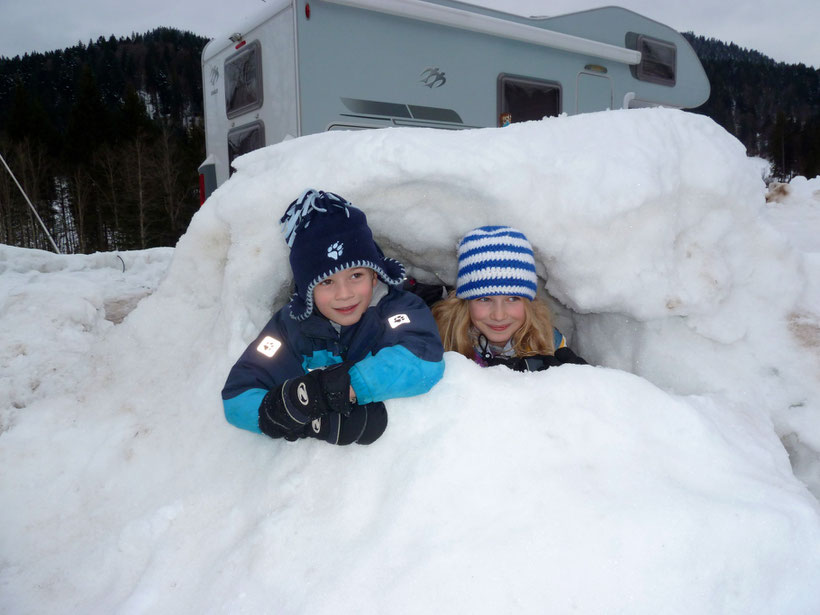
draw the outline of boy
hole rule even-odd
[[[289,206],[282,219],[296,290],[288,305],[279,310],[233,366],[221,395],[227,420],[238,427],[291,441],[310,436],[335,444],[371,444],[385,431],[387,423],[384,399],[417,395],[428,391],[443,375],[442,346],[433,316],[421,298],[398,289],[406,273],[402,264],[384,256],[367,225],[365,214],[334,193],[308,190]]]

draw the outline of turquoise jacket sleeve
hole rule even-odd
[[[444,361],[427,361],[419,358],[403,346],[398,345],[385,348],[355,364],[350,370],[351,385],[356,393],[358,402],[362,404],[394,398],[415,396],[426,392],[443,377],[444,369]]]

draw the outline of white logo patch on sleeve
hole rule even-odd
[[[268,358],[272,358],[281,346],[282,345],[280,341],[276,339],[269,336],[266,336],[257,347],[257,351],[262,354],[268,357]]]
[[[409,317],[405,314],[398,314],[393,316],[388,319],[388,322],[393,329],[394,329],[402,325],[410,323]]]

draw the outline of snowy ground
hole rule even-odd
[[[530,124],[460,133],[414,129],[325,134],[287,142],[240,158],[238,173],[207,202],[175,249],[70,257],[0,246],[0,593],[2,613],[505,613],[820,613],[820,180],[795,179],[767,203],[759,161],[747,159],[741,145],[706,117],[665,110],[643,110],[558,118]],[[363,208],[386,251],[410,264],[417,275],[453,282],[456,240],[480,224],[510,224],[528,233],[562,329],[593,366],[566,366],[533,375],[480,367],[449,354],[444,380],[424,397],[389,401],[389,431],[372,447],[335,448],[316,441],[289,444],[238,430],[223,421],[219,392],[232,362],[288,293],[287,252],[275,223],[288,203],[307,186],[337,191]]]

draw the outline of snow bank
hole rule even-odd
[[[797,436],[815,457],[820,449],[820,297],[817,261],[797,250],[765,219],[767,208],[759,161],[747,158],[742,145],[707,117],[653,108],[635,114],[612,112],[549,119],[538,123],[458,133],[426,130],[323,134],[290,142],[243,157],[236,180],[213,198],[208,225],[219,224],[237,239],[228,246],[222,304],[231,327],[230,352],[236,355],[267,319],[270,304],[284,300],[288,268],[275,266],[287,257],[276,226],[282,207],[307,184],[338,192],[364,208],[384,248],[409,264],[450,284],[455,278],[454,246],[465,230],[484,224],[508,224],[525,230],[535,247],[540,276],[566,318],[559,320],[582,354],[597,363],[634,372],[669,390],[681,393],[719,393],[770,414],[783,438]],[[820,464],[800,465],[800,474],[820,495]]]
[[[767,195],[768,205],[765,216],[768,221],[790,239],[790,242],[804,252],[820,253],[820,235],[816,232],[820,224],[820,176],[810,180],[798,175],[787,184],[777,183],[769,187]]]
[[[29,250],[0,245],[0,317],[3,333],[3,343],[0,347],[0,410],[0,432],[8,428],[14,414],[34,401],[58,394],[75,385],[79,374],[86,374],[85,356],[104,333],[125,317],[143,297],[151,293],[167,269],[173,250],[169,248],[158,248],[145,251],[62,256],[43,251]]]
[[[318,612],[544,612],[715,613],[806,613],[820,611],[820,506],[794,474],[778,434],[791,446],[804,478],[817,466],[818,434],[817,291],[811,254],[795,250],[765,217],[764,189],[757,164],[747,160],[740,144],[705,117],[665,110],[645,110],[560,118],[504,128],[454,133],[419,129],[326,134],[291,141],[242,157],[237,174],[210,198],[176,248],[166,278],[120,325],[94,327],[86,368],[62,363],[61,390],[22,401],[0,442],[0,479],[0,610],[12,612]],[[418,275],[453,282],[457,238],[475,225],[501,223],[523,228],[535,246],[540,274],[577,349],[601,367],[567,366],[532,375],[479,367],[450,354],[444,379],[428,396],[388,402],[389,431],[373,446],[336,448],[312,441],[289,444],[233,429],[222,419],[219,392],[230,365],[288,293],[287,253],[276,223],[287,204],[307,186],[337,191],[364,209],[385,250],[409,263]],[[67,286],[32,283],[25,303],[38,305],[50,286],[56,298],[70,296]],[[21,332],[41,342],[42,315],[18,320]],[[76,341],[55,338],[53,350],[71,352]],[[52,377],[48,361],[37,362],[42,381]],[[68,306],[54,322],[75,322]],[[20,373],[4,363],[3,379]]]

